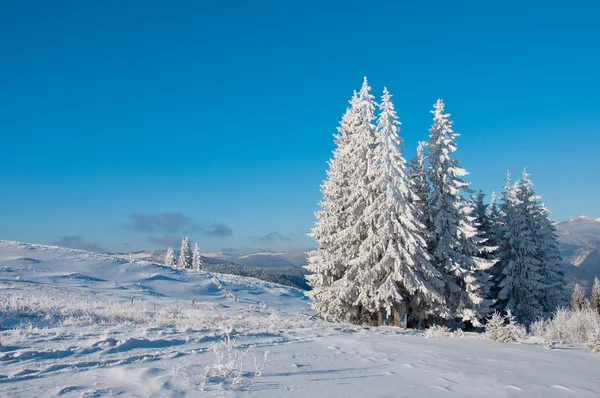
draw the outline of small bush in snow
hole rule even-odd
[[[452,332],[451,333],[451,337],[454,338],[460,338],[464,337],[464,331],[462,329],[458,329]]]
[[[485,337],[490,340],[495,341],[499,341],[501,336],[504,325],[504,319],[498,312],[494,312],[491,317],[487,321],[485,328]]]
[[[485,337],[489,340],[506,343],[514,343],[526,337],[526,330],[523,326],[516,323],[514,316],[510,312],[505,316],[503,316],[496,311],[488,320],[485,326]]]
[[[425,330],[425,337],[428,338],[451,337],[451,332],[449,328],[445,326],[435,325],[434,325]]]
[[[551,320],[539,320],[533,324],[530,331],[533,336],[542,338],[545,345],[552,345],[556,342],[574,344],[587,344],[592,351],[600,333],[600,316],[596,311],[589,308],[585,308],[581,310],[571,310],[562,308],[556,311]]]
[[[590,351],[590,352],[600,354],[600,330],[598,330],[595,334],[592,340],[588,343],[588,347]]]
[[[214,384],[218,390],[240,388],[249,389],[262,377],[262,373],[268,357],[269,351],[265,351],[261,362],[256,355],[252,353],[253,359],[254,371],[250,372],[244,371],[244,365],[245,359],[251,351],[251,348],[241,349],[234,346],[235,339],[231,338],[228,331],[219,342],[212,345],[212,350],[215,356],[215,360],[213,364],[204,368],[204,372],[202,380],[198,381],[193,377],[186,374],[181,367],[174,369],[174,373],[182,377],[195,386],[202,392],[208,391],[210,385]]]

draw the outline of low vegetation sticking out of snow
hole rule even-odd
[[[560,309],[556,311],[551,319],[547,320],[541,319],[535,322],[531,326],[531,335],[542,339],[543,343],[549,348],[553,348],[556,343],[581,344],[587,345],[591,352],[596,353],[600,352],[599,348],[600,336],[600,315],[596,310],[585,308],[578,310]]]
[[[509,311],[507,315],[502,315],[497,312],[493,313],[486,323],[484,336],[488,339],[494,341],[506,343],[515,343],[526,338],[527,336],[527,332],[525,327],[516,323],[515,319]]]
[[[460,329],[455,330],[453,331],[445,326],[435,325],[426,329],[424,335],[427,338],[460,338],[465,336],[464,332]]]
[[[276,319],[278,328],[289,327],[305,327],[315,325],[306,317],[291,315],[264,305],[249,305],[237,304],[235,309],[222,312],[211,303],[202,303],[192,299],[189,303],[173,302],[167,300],[115,299],[91,300],[89,296],[62,292],[57,288],[52,294],[37,296],[29,292],[12,291],[8,294],[0,294],[0,326],[18,327],[19,329],[44,328],[62,326],[79,326],[118,325],[131,327],[172,328],[182,331],[208,329],[255,329],[268,330],[272,328]],[[21,324],[26,320],[26,325]]]
[[[179,376],[202,392],[210,391],[212,386],[219,391],[237,389],[247,390],[253,387],[260,379],[268,359],[269,350],[262,352],[262,360],[253,351],[253,347],[241,348],[235,345],[235,338],[231,337],[227,331],[221,340],[212,344],[212,351],[215,357],[214,363],[205,367],[201,373],[196,366],[190,364],[186,364],[175,367],[173,370],[174,375]],[[253,359],[252,363],[254,371],[250,371],[244,370],[249,368],[248,364],[250,355]],[[201,380],[197,377],[202,374]]]

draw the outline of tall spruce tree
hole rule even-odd
[[[498,290],[498,300],[494,308],[500,311],[509,311],[522,323],[528,324],[540,316],[548,315],[562,302],[563,292],[564,276],[559,268],[560,257],[556,240],[555,231],[547,216],[547,211],[543,206],[534,191],[528,174],[524,172],[520,181],[511,187],[508,178],[501,208],[500,227],[498,237],[500,274],[494,280]]]
[[[409,322],[415,325],[423,324],[430,318],[447,318],[449,314],[442,294],[444,286],[441,273],[432,266],[423,235],[425,226],[419,222],[419,209],[412,203],[416,196],[407,178],[407,164],[401,153],[402,140],[399,136],[400,124],[389,92],[384,88],[373,144],[368,152],[367,195],[366,206],[359,221],[365,228],[365,238],[359,248],[358,256],[351,265],[357,269],[354,286],[358,287],[356,303],[372,317],[377,316],[379,324],[387,318],[391,324],[393,315],[397,315],[394,320],[397,325],[400,318],[406,317]]]
[[[487,311],[484,284],[479,278],[486,277],[482,273],[494,263],[481,257],[484,250],[483,243],[474,224],[476,219],[471,215],[473,210],[463,195],[470,192],[468,183],[462,179],[467,173],[452,155],[457,149],[454,140],[458,135],[452,130],[452,123],[449,119],[450,114],[444,114],[444,103],[439,99],[432,110],[434,121],[430,129],[427,158],[428,162],[427,175],[432,188],[428,208],[429,215],[432,225],[430,248],[436,268],[444,275],[445,289],[445,296],[453,317],[457,317],[477,323],[477,317],[482,315]]]
[[[182,241],[179,255],[178,264],[178,268],[183,268],[192,269],[192,254],[188,237],[186,236]]]
[[[374,322],[373,314],[359,299],[359,295],[362,288],[357,278],[366,264],[359,255],[359,248],[370,232],[368,221],[363,214],[370,200],[369,185],[373,175],[369,173],[369,168],[372,164],[372,153],[375,143],[375,105],[374,96],[370,94],[371,88],[365,78],[356,103],[357,120],[349,140],[349,150],[351,155],[346,159],[349,172],[349,183],[351,187],[347,198],[349,207],[350,219],[346,228],[340,231],[336,237],[346,248],[344,257],[347,267],[343,277],[333,283],[333,289],[335,293],[334,306],[339,311],[337,316],[332,313],[336,318],[356,323]]]
[[[490,221],[490,228],[488,238],[488,245],[494,250],[490,253],[497,262],[487,271],[490,275],[488,294],[488,298],[491,303],[492,310],[498,310],[497,306],[502,308],[502,304],[497,303],[501,280],[505,279],[502,270],[503,264],[500,260],[499,255],[500,248],[499,246],[503,232],[502,215],[501,207],[510,206],[511,200],[504,195],[510,195],[511,190],[510,179],[510,173],[507,173],[505,190],[502,199],[504,205],[499,205],[496,193],[492,192],[488,208],[488,212]],[[510,213],[512,207],[508,207],[508,213]]]
[[[356,90],[338,128],[338,134],[334,135],[336,147],[333,153],[333,157],[328,163],[327,178],[320,187],[323,197],[319,204],[320,210],[315,213],[317,220],[310,234],[317,244],[317,249],[309,253],[307,269],[311,274],[306,277],[312,289],[308,294],[311,299],[311,304],[316,311],[325,316],[330,315],[339,320],[347,319],[349,310],[339,305],[335,283],[339,281],[344,275],[348,266],[348,261],[356,256],[358,247],[349,243],[343,232],[356,221],[357,215],[350,201],[353,195],[354,187],[352,177],[357,160],[356,155],[353,151],[354,137],[361,121],[358,111],[359,98]]]
[[[475,221],[479,230],[481,235],[487,239],[492,227],[490,216],[488,211],[489,205],[485,203],[485,193],[480,189],[474,196],[473,202],[474,206],[474,211]]]
[[[430,189],[430,185],[427,179],[425,163],[425,157],[424,150],[427,146],[427,142],[418,142],[417,153],[411,161],[409,172],[409,178],[412,189],[415,195],[411,200],[414,203],[418,210],[419,221],[425,225],[425,237],[428,238],[427,234],[429,230],[432,230],[431,224],[431,220],[429,220],[427,208],[429,200]]]
[[[201,257],[200,251],[197,243],[195,243],[193,251],[192,262],[192,269],[197,272],[201,271],[203,266],[202,262]]]
[[[549,217],[549,212],[542,202],[538,202],[534,210],[534,230],[537,234],[538,250],[538,258],[540,261],[542,279],[544,286],[538,293],[538,299],[542,304],[544,315],[549,316],[559,307],[566,303],[565,296],[565,281],[564,270],[561,265],[562,259],[558,246],[556,229]]]
[[[488,216],[489,222],[488,237],[488,246],[492,247],[493,249],[492,253],[494,257],[496,257],[498,248],[497,247],[498,243],[497,239],[500,220],[500,212],[497,201],[497,194],[493,191],[490,197],[490,201],[488,207]]]
[[[172,248],[173,247],[169,247],[166,252],[165,257],[164,264],[168,266],[174,266],[176,262],[174,252]]]

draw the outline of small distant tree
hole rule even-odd
[[[175,256],[172,247],[169,247],[166,252],[164,263],[165,265],[170,266],[174,266],[175,264]]]
[[[182,241],[179,258],[178,265],[179,268],[183,268],[192,269],[192,254],[188,237],[186,236]]]
[[[192,268],[193,270],[198,272],[198,271],[202,270],[202,263],[200,253],[200,251],[197,242],[194,247],[192,261]]]
[[[596,277],[593,286],[590,301],[590,308],[594,309],[595,310],[600,314],[600,281],[598,277]]]
[[[573,310],[579,311],[588,308],[588,301],[585,294],[583,287],[579,284],[575,284],[571,299],[571,306]]]

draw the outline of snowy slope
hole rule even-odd
[[[565,346],[549,351],[536,344],[509,345],[485,341],[478,337],[427,339],[420,332],[390,328],[367,328],[329,323],[308,317],[308,302],[301,291],[252,279],[225,275],[196,274],[147,262],[129,261],[109,256],[55,247],[0,241],[0,397],[69,396],[138,396],[177,397],[201,395],[204,368],[216,361],[211,348],[228,330],[239,353],[251,348],[244,360],[243,378],[251,380],[255,367],[253,353],[260,364],[264,351],[270,351],[262,376],[255,384],[231,389],[224,380],[209,378],[205,388],[210,396],[217,393],[222,380],[223,396],[298,397],[340,397],[384,396],[403,397],[456,396],[591,397],[600,395],[600,356],[587,353],[581,347]]]

